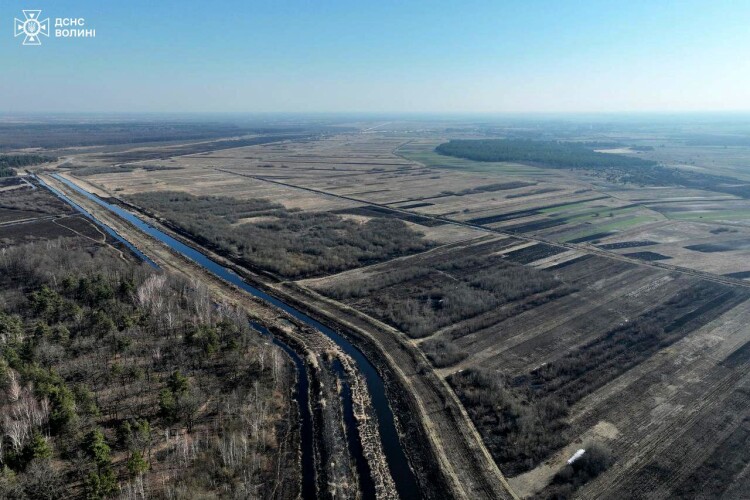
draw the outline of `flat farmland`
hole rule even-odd
[[[450,210],[449,217],[503,231],[563,242],[591,246],[617,254],[647,261],[659,261],[672,265],[740,278],[746,278],[743,265],[748,255],[746,251],[747,231],[750,204],[747,200],[732,195],[696,189],[669,187],[646,187],[634,185],[615,185],[583,173],[572,182],[567,180],[564,185],[577,187],[572,193],[564,189],[535,195],[536,188],[525,188],[533,194],[524,197],[523,190],[499,203],[496,199],[474,205],[468,199],[463,211]],[[408,157],[424,161],[429,165],[440,165],[444,157],[424,150],[435,143],[426,141],[424,145],[408,144],[398,151]],[[494,167],[508,177],[518,174],[507,164],[485,163],[479,169],[484,172]],[[451,167],[473,169],[478,162],[448,157],[449,162],[459,162]],[[523,173],[527,179],[543,182],[530,170]],[[699,156],[711,165],[710,151],[704,151]],[[741,154],[735,149],[733,159]],[[431,206],[415,210],[430,210]],[[684,162],[681,157],[675,163]]]
[[[96,242],[107,242],[107,236],[88,220],[79,215],[65,217],[43,218],[12,224],[0,224],[0,248],[9,247],[36,240],[42,240],[81,236]]]
[[[747,377],[741,363],[750,334],[742,325],[750,311],[748,290],[707,282],[685,275],[594,256],[575,257],[549,266],[560,253],[509,238],[483,238],[368,268],[304,282],[303,284],[406,332],[428,357],[439,374],[452,384],[514,489],[523,496],[553,496],[566,486],[553,479],[576,449],[600,444],[610,450],[616,465],[578,492],[584,496],[619,490],[641,496],[649,495],[649,484],[661,484],[661,497],[669,497],[673,488],[685,487],[684,479],[704,468],[721,468],[711,456],[718,443],[692,443],[706,438],[701,429],[718,427],[721,439],[736,439],[745,429],[742,415],[747,415]],[[499,268],[525,285],[511,289],[497,281],[487,286],[490,272]],[[452,301],[461,304],[466,294],[475,308],[460,307],[463,316],[451,315]],[[721,415],[734,412],[737,404],[742,404],[740,413],[722,422]],[[507,290],[503,297],[488,298],[483,292]],[[732,469],[725,485],[730,484],[743,470]],[[689,459],[682,455],[684,441],[691,441]],[[749,457],[743,455],[736,458],[743,465]],[[662,462],[658,475],[651,469]],[[682,457],[677,467],[671,457]],[[642,455],[646,444],[651,453]]]
[[[293,189],[245,177],[240,177],[208,167],[187,167],[183,169],[153,172],[138,170],[121,174],[111,173],[85,177],[81,180],[99,189],[103,194],[112,193],[121,197],[142,192],[155,192],[180,190],[195,195],[204,195],[219,194],[240,199],[251,199],[262,198],[281,203],[289,209],[325,210],[349,208],[358,204],[349,201],[306,194]]]
[[[79,243],[87,240],[93,245],[105,244],[115,247],[120,254],[123,250],[116,241],[88,219],[57,198],[34,181],[19,185],[16,189],[0,192],[0,251],[43,240],[75,239]]]
[[[250,269],[273,274],[280,290],[301,291],[312,309],[324,305],[331,314],[357,318],[374,330],[398,340],[404,353],[414,350],[432,375],[455,394],[487,450],[519,496],[544,498],[589,497],[667,498],[702,493],[709,497],[739,497],[748,476],[748,429],[750,379],[746,369],[750,351],[750,289],[744,280],[750,279],[749,201],[736,195],[701,189],[627,184],[593,173],[508,163],[485,163],[438,155],[432,150],[446,138],[442,135],[395,130],[322,136],[314,140],[276,142],[140,161],[123,170],[70,177],[97,192],[136,204]],[[580,447],[589,450],[595,475],[565,465],[567,461]],[[359,238],[380,223],[385,237]],[[271,252],[264,255],[258,240],[273,242]],[[194,224],[180,216],[188,207]]]
[[[747,143],[743,145],[710,145],[711,140],[705,141],[693,139],[688,141],[694,143],[688,146],[683,142],[669,141],[662,146],[655,147],[653,151],[642,152],[643,157],[669,164],[692,168],[696,171],[708,172],[715,174],[730,175],[746,181],[750,181],[750,176],[745,168],[750,149]]]
[[[725,224],[743,225],[750,208],[747,201],[729,195],[699,190],[612,185],[602,179],[568,172],[514,164],[483,163],[438,155],[430,149],[443,139],[410,139],[404,135],[348,134],[303,142],[290,141],[229,149],[175,157],[159,162],[139,161],[137,169],[127,172],[92,175],[82,178],[110,193],[126,195],[147,191],[183,190],[195,195],[221,194],[239,199],[263,198],[283,204],[286,208],[310,211],[335,211],[347,217],[367,217],[373,214],[357,209],[363,205],[374,204],[396,210],[462,222],[508,233],[582,245],[605,245],[604,249],[643,260],[656,259],[675,265],[721,274],[746,272],[734,258],[722,259],[723,255],[687,250],[671,241],[662,241],[659,249],[635,249],[631,251],[608,248],[610,244],[648,240],[637,235],[679,220],[705,225],[708,231],[719,229]],[[426,226],[437,241],[449,242],[469,235],[470,230],[442,229]],[[730,234],[709,234],[716,239],[729,238]],[[148,166],[170,168],[161,170],[147,170]]]
[[[621,227],[616,231],[600,234],[593,240],[586,243],[601,249],[621,255],[634,255],[639,258],[654,259],[672,265],[743,279],[747,277],[744,264],[750,256],[748,242],[750,236],[749,201],[725,195],[695,190],[653,188],[628,191],[617,195],[642,208],[661,215],[648,222]]]
[[[639,255],[644,252],[662,262],[681,267],[696,269],[726,276],[744,279],[750,276],[746,271],[750,270],[750,266],[744,265],[750,257],[750,248],[748,244],[750,233],[747,227],[734,224],[728,225],[679,221],[663,221],[630,230],[626,230],[595,242],[595,247],[623,255]]]

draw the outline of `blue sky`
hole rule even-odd
[[[655,0],[601,1],[462,1],[322,0],[314,1],[74,0],[1,0],[0,13],[0,112],[227,112],[581,112],[750,110],[750,1]],[[25,47],[13,35],[13,17],[22,17],[21,9],[42,9],[42,17],[83,17],[98,35],[91,39],[44,39],[41,47]]]

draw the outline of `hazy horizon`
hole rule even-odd
[[[107,4],[90,0],[36,0],[32,2],[7,2],[0,6],[0,57],[10,69],[0,81],[0,113],[313,113],[469,115],[521,115],[750,112],[750,66],[745,63],[749,41],[750,5],[703,1],[630,2],[625,6],[609,0],[581,6],[554,2],[331,2],[313,5],[294,1],[274,3],[227,1],[218,6],[195,1],[154,3],[141,0]],[[24,46],[13,34],[12,18],[22,17],[22,9],[42,9],[41,18],[83,17],[96,38],[67,39],[43,38],[41,47]]]

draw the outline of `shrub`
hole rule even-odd
[[[140,452],[136,452],[131,454],[126,463],[126,467],[130,475],[134,477],[141,475],[149,469],[149,464],[143,457]]]
[[[103,469],[111,464],[110,448],[107,444],[103,432],[98,427],[89,433],[86,438],[84,444],[84,449],[89,458],[91,458],[98,468]]]
[[[194,196],[187,193],[174,192],[142,193],[131,196],[129,200],[168,219],[202,243],[207,243],[232,256],[264,270],[289,278],[311,277],[337,272],[425,250],[433,246],[419,234],[400,220],[386,217],[376,217],[362,224],[331,213],[295,212],[264,199],[242,200],[219,196]],[[201,213],[200,218],[193,217],[194,213]]]
[[[52,465],[49,460],[37,460],[31,462],[22,478],[21,484],[26,498],[36,500],[56,500],[67,497],[64,479],[59,472]],[[3,497],[0,490],[0,497],[5,498],[14,498],[11,496]]]
[[[440,368],[451,366],[461,361],[467,357],[467,353],[461,350],[453,344],[447,342],[443,340],[430,339],[423,342],[421,347],[429,359],[435,367]]]
[[[41,433],[35,430],[24,451],[25,456],[27,461],[30,462],[36,459],[42,460],[50,458],[52,455],[52,450],[47,441]]]
[[[106,469],[98,472],[93,472],[89,473],[84,482],[84,493],[86,500],[102,500],[111,496],[117,489],[117,480],[115,475],[111,468]]]

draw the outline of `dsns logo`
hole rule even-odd
[[[44,36],[49,37],[49,19],[39,20],[41,10],[23,10],[24,20],[15,19],[14,26],[14,36],[17,37],[24,35],[23,45],[41,45],[41,41],[40,36]]]

